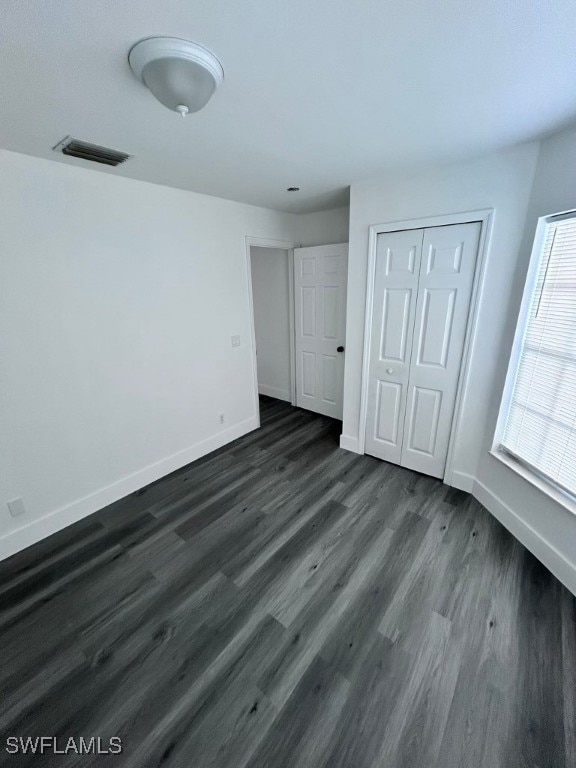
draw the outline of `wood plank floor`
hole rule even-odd
[[[572,768],[576,766],[576,600],[472,498],[431,478],[337,448],[340,424],[263,397],[261,429],[59,533],[0,564],[0,687],[0,763],[14,765],[179,766],[193,768]],[[121,737],[124,751],[118,756],[6,755],[5,740],[8,736]]]

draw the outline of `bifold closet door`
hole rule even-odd
[[[378,240],[370,362],[366,452],[438,478],[443,478],[456,396],[480,234],[480,223],[471,223],[379,235]]]
[[[408,392],[401,465],[436,477],[443,478],[453,416],[480,234],[480,222],[426,229],[424,235]]]
[[[396,464],[401,462],[402,445],[410,367],[410,363],[424,230],[406,230],[378,236],[370,353],[367,422],[365,452]]]

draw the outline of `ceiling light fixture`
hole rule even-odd
[[[300,190],[300,188],[298,187],[288,187],[287,190],[289,192],[296,192]]]
[[[152,93],[163,105],[185,117],[190,113],[196,112],[204,107],[223,80],[224,76],[222,65],[213,53],[200,45],[183,39],[167,37],[151,37],[140,41],[131,48],[128,55],[129,64],[135,76],[144,83]]]

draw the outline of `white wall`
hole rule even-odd
[[[313,214],[300,234],[300,217],[132,180],[0,150],[0,468],[0,558],[7,555],[163,475],[255,427],[247,268],[244,247],[244,236],[306,242],[330,235],[326,214]],[[22,496],[27,514],[11,518],[5,502]],[[241,347],[231,348],[231,335],[241,336]],[[225,413],[225,423],[220,426],[218,414]],[[330,240],[341,238],[339,227]]]
[[[497,365],[490,399],[486,413],[486,427],[484,431],[474,493],[576,594],[576,516],[488,453],[492,443],[527,270],[538,217],[570,209],[576,208],[576,128],[558,134],[542,141],[519,255],[513,275],[508,275],[510,301],[505,309],[495,347]]]
[[[291,401],[290,330],[289,272],[288,251],[279,249],[255,247],[251,248],[251,269],[257,355],[258,389],[261,394],[287,401]]]
[[[351,185],[349,277],[348,282],[346,354],[343,433],[351,446],[358,440],[361,382],[361,373],[369,226],[376,224],[491,208],[495,210],[486,271],[487,276],[479,318],[481,332],[473,345],[470,382],[463,405],[462,429],[458,432],[455,471],[471,484],[478,463],[480,450],[478,435],[484,432],[486,414],[497,366],[497,351],[509,302],[509,295],[524,224],[527,204],[538,152],[538,144],[531,143],[468,162],[444,167],[427,169],[419,173],[391,175],[384,179]]]
[[[331,210],[308,214],[303,214],[298,217],[298,243],[302,246],[310,246],[348,242],[350,209],[346,206]]]

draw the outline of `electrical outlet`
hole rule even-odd
[[[220,413],[219,416],[219,422],[220,424],[224,424],[225,420],[225,415],[222,413]]]
[[[26,511],[22,498],[18,498],[7,502],[8,508],[12,517],[16,517],[21,515],[25,513]]]
[[[238,335],[233,335],[231,338],[232,347],[239,347],[240,345],[240,336]]]

